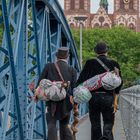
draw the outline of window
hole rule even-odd
[[[130,23],[129,26],[130,29],[135,30],[135,27],[133,23]]]
[[[74,23],[70,23],[70,27],[73,28],[74,28]]]
[[[79,0],[79,3],[80,7],[79,5],[80,9],[84,9],[84,0]]]
[[[71,4],[70,2],[71,6],[70,5],[71,8],[69,9],[74,10],[75,8],[75,0],[71,0]]]
[[[96,28],[98,28],[100,25],[97,23],[95,23],[94,26]]]
[[[109,28],[109,24],[107,23],[106,23],[102,26],[105,28]]]

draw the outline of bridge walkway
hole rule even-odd
[[[77,140],[91,140],[90,137],[91,135],[90,126],[91,128],[90,123],[88,115],[84,117],[78,128],[79,128],[79,132],[77,134]],[[126,140],[126,139],[123,128],[121,118],[120,112],[119,110],[116,114],[114,129],[114,140]]]

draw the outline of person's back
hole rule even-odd
[[[51,110],[53,107],[55,103],[56,108],[54,116],[59,120],[69,112],[72,108],[72,104],[70,103],[69,96],[72,96],[73,89],[75,85],[76,79],[76,74],[75,70],[71,67],[63,60],[58,60],[57,63],[65,81],[70,81],[70,85],[68,89],[67,90],[67,95],[65,100],[60,101],[53,103],[55,102],[51,101],[46,102],[46,104],[48,107],[48,112],[53,113],[54,113],[54,110]],[[61,81],[61,79],[54,65],[54,63],[49,63],[44,67],[46,68],[45,73],[46,74],[45,78],[50,80],[53,81]]]
[[[70,83],[71,84],[67,87],[66,88],[67,93],[66,98],[60,101],[55,102],[53,101],[48,101],[46,102],[47,110],[46,119],[47,117],[48,133],[48,140],[56,140],[58,139],[57,136],[56,121],[59,120],[60,122],[60,136],[61,140],[73,140],[73,137],[71,132],[68,127],[70,116],[70,112],[72,109],[72,104],[71,100],[73,95],[73,88],[75,87],[76,79],[76,70],[67,63],[67,61],[69,54],[68,48],[64,47],[60,47],[62,48],[59,48],[57,54],[56,53],[57,59],[57,61],[56,62],[63,79],[65,80],[63,81],[69,81]],[[44,69],[39,79],[40,82],[43,79],[48,79],[51,81],[62,81],[61,77],[57,69],[56,68],[54,63],[48,63],[44,68]]]
[[[114,110],[113,106],[115,99],[116,94],[118,94],[120,90],[121,86],[120,86],[114,90],[107,90],[102,87],[94,91],[92,91],[92,97],[90,101],[89,102],[89,115],[91,123],[91,140],[99,140],[102,136],[106,136],[108,139],[113,140],[112,128],[114,124]],[[85,65],[81,73],[77,82],[77,84],[79,84],[96,75],[106,72],[106,69],[98,62],[96,58],[90,60],[88,60]],[[108,58],[107,55],[108,48],[105,43],[98,43],[94,49],[98,56],[96,57],[100,60],[110,69],[110,71],[114,70],[115,67],[119,69],[120,70],[119,64],[115,61],[111,59]],[[103,117],[103,122],[104,124],[103,129],[103,133],[102,135],[101,124],[101,113]]]
[[[94,77],[96,75],[101,74],[107,71],[102,67],[102,66],[97,60],[96,58],[88,60],[87,61],[84,68],[83,69],[80,75],[81,75],[78,80],[78,83],[81,83],[92,77]],[[115,61],[106,56],[107,55],[102,54],[96,57],[101,60],[110,70],[111,71],[113,71],[115,67],[119,69],[120,69],[119,64]],[[99,90],[98,88],[98,91],[106,91],[102,86]],[[116,89],[114,90],[119,90],[120,89]],[[111,90],[110,92],[112,92]],[[117,92],[119,91],[115,91]]]

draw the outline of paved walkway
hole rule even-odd
[[[90,124],[89,119],[87,116],[81,123],[79,126],[79,132],[77,134],[77,140],[90,140],[91,133],[90,132],[90,126],[91,128]],[[114,140],[126,140],[125,135],[124,133],[120,114],[119,110],[116,114],[115,124],[114,129]]]
[[[79,131],[76,136],[76,140],[91,140],[90,137],[91,136],[90,129],[91,125],[90,127],[90,122],[88,116],[85,117],[84,116],[78,127]],[[114,129],[114,140],[126,140],[125,135],[124,133],[120,114],[119,110],[116,114],[115,124]],[[43,140],[41,139],[34,139],[37,140]]]

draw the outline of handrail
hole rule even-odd
[[[140,85],[135,85],[137,86],[133,86],[129,88],[122,90],[120,96],[120,102],[119,100],[121,115],[122,121],[126,137],[126,140],[139,140],[140,136]]]

